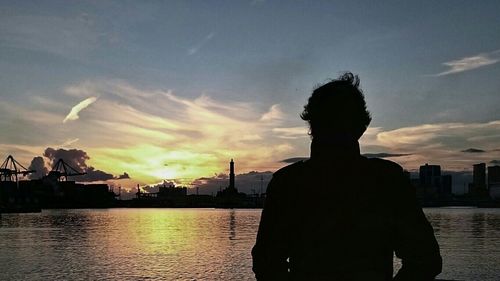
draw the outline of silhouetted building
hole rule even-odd
[[[483,197],[488,195],[488,192],[486,184],[486,164],[484,163],[480,163],[478,164],[474,164],[473,167],[473,181],[469,191],[470,194],[477,197]]]
[[[492,199],[499,200],[500,200],[500,183],[494,183],[489,186],[489,195]]]
[[[229,197],[238,195],[238,191],[235,185],[235,180],[234,163],[233,159],[231,159],[230,164],[229,183],[229,184],[226,188],[222,190],[217,193],[217,197]]]
[[[187,187],[178,187],[173,184],[168,184],[164,181],[163,185],[158,186],[158,192],[147,192],[142,190],[138,184],[137,189],[136,198],[132,201],[132,206],[137,207],[155,207],[159,208],[168,207],[200,207],[197,200],[191,204],[187,194]],[[146,186],[143,190],[150,190],[155,187]],[[208,206],[207,204],[202,206]]]
[[[113,206],[115,199],[115,194],[109,190],[108,184],[84,184],[73,181],[58,181],[53,178],[46,177],[37,180],[23,181],[19,181],[19,190],[23,195],[24,198],[30,198],[31,202],[37,202],[41,208],[101,208]]]
[[[491,166],[489,167],[488,168],[488,189],[490,197],[494,199],[500,199],[500,166]]]
[[[492,166],[488,167],[488,177],[487,175],[488,180],[488,184],[500,183],[500,166]]]
[[[439,193],[442,196],[448,196],[452,194],[452,176],[450,175],[442,175],[441,177],[441,181]]]
[[[0,181],[0,213],[5,212],[36,212],[40,211],[39,196],[35,183],[35,181],[21,181],[17,182],[13,181]]]
[[[438,195],[441,184],[441,167],[438,165],[431,165],[427,164],[420,166],[419,173],[419,184],[417,192],[421,196],[425,198],[434,197]]]
[[[230,173],[229,177],[230,183],[229,181],[229,186],[228,188],[236,189],[235,186],[235,178],[234,167],[234,163],[233,159],[231,159],[230,164]]]
[[[426,164],[422,166],[420,166],[419,173],[420,185],[423,186],[431,187],[435,187],[439,186],[440,182],[441,172],[441,167],[438,165],[432,165]]]
[[[178,197],[187,196],[187,188],[185,187],[176,187],[176,186],[172,184],[168,185],[168,187],[165,183],[164,185],[159,187],[158,197],[161,198]]]
[[[235,181],[234,162],[231,158],[230,164],[229,185],[224,189],[218,192],[217,193],[217,207],[228,208],[240,207],[245,205],[247,194],[238,192],[238,191],[235,185]]]
[[[474,164],[473,167],[473,183],[476,188],[484,188],[486,185],[486,167],[485,163],[480,163],[478,164]]]

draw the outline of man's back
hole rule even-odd
[[[392,280],[393,250],[403,259],[404,267],[400,274],[402,280],[430,280],[440,272],[441,264],[438,247],[433,235],[433,231],[415,200],[415,195],[401,168],[393,162],[377,159],[369,159],[359,156],[359,152],[346,150],[322,154],[306,161],[293,164],[276,172],[268,188],[268,197],[263,214],[256,245],[253,250],[254,262],[254,270],[258,279],[276,280],[282,278],[293,280]],[[409,279],[405,276],[417,277]]]
[[[415,193],[401,167],[393,162],[377,159],[368,159],[360,156],[358,141],[372,120],[361,90],[359,77],[348,72],[315,89],[304,107],[301,118],[308,122],[312,139],[310,160],[293,164],[276,172],[268,186],[266,201],[262,215],[256,243],[252,251],[254,265],[253,269],[258,280],[392,280],[393,271],[392,266],[393,252],[402,259],[403,265],[394,280],[432,280],[441,270],[441,259],[438,245],[434,237],[432,228],[416,202]]]

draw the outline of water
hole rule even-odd
[[[40,214],[3,214],[0,223],[0,280],[252,280],[250,249],[253,245],[261,210],[176,209],[110,209],[106,210],[45,210]],[[444,260],[444,271],[439,277],[443,279],[472,280],[500,280],[500,209],[462,209],[443,208],[424,210],[435,229]],[[395,267],[400,265],[395,259]]]

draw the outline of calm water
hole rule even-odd
[[[0,280],[252,280],[250,249],[253,245],[260,216],[260,210],[165,209],[112,209],[108,210],[48,210],[38,214],[3,214],[0,220]],[[440,243],[444,260],[444,270],[439,278],[465,280],[500,280],[500,209],[425,209],[426,214],[433,225]],[[396,259],[395,266],[399,264]]]

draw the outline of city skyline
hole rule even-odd
[[[0,35],[0,131],[0,158],[11,154],[26,166],[37,156],[48,167],[61,149],[73,151],[78,163],[113,182],[131,189],[137,184],[153,184],[167,179],[189,184],[204,178],[215,178],[225,172],[228,159],[236,159],[239,173],[273,171],[285,165],[289,159],[308,156],[309,141],[306,124],[298,117],[314,86],[347,70],[359,75],[373,121],[360,142],[362,153],[383,156],[413,171],[425,163],[440,165],[446,170],[457,172],[470,171],[473,164],[484,162],[490,166],[500,162],[500,117],[498,113],[500,82],[497,78],[500,73],[499,3],[485,0],[481,5],[452,1],[409,3],[289,3],[285,5],[272,1],[256,1],[210,4],[202,2],[136,3],[130,2],[64,3],[49,1],[42,6],[27,2],[1,2]]]

